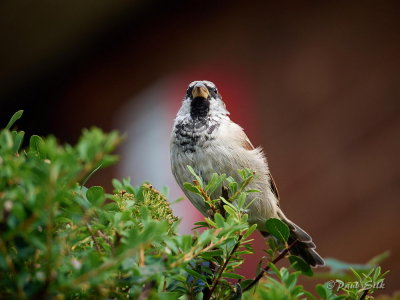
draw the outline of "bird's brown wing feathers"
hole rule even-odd
[[[275,183],[271,173],[269,174],[271,189],[272,191],[278,200],[278,206],[279,204],[279,199],[280,201],[278,190]]]
[[[244,149],[245,148],[247,150],[254,150],[254,147],[251,142],[247,136],[244,132],[245,131],[241,131],[243,136],[241,138],[242,142],[241,143]],[[271,190],[275,196],[278,200],[278,206],[279,204],[279,194],[274,180],[271,173],[268,174],[270,181]]]
[[[246,134],[242,131],[241,130],[242,134],[241,141],[241,145],[247,150],[254,150],[254,147],[249,139]]]

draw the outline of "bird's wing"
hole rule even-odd
[[[280,201],[279,194],[279,193],[274,180],[271,173],[269,173],[270,183],[271,187],[271,191],[273,192],[276,197],[278,201],[278,206],[279,204],[279,199]]]
[[[253,150],[255,149],[253,145],[241,127],[237,126],[237,127],[241,129],[237,131],[239,133],[238,136],[242,146],[244,148],[247,150]]]
[[[247,150],[253,150],[255,149],[251,142],[242,129],[241,132],[241,138],[240,136],[241,141],[241,145]],[[270,182],[271,190],[277,199],[278,201],[278,206],[279,204],[279,193],[274,180],[270,171],[268,175],[269,176]]]

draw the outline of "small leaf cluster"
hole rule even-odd
[[[268,241],[270,247],[268,251],[269,259],[268,265],[263,268],[260,261],[256,279],[247,279],[235,274],[235,269],[244,262],[242,255],[252,253],[250,234],[257,228],[257,224],[247,225],[248,216],[247,211],[255,197],[250,201],[246,201],[249,193],[259,193],[259,190],[250,190],[246,188],[257,174],[247,169],[238,171],[241,181],[237,182],[223,174],[213,174],[210,181],[205,184],[202,179],[195,172],[191,166],[187,167],[192,174],[194,179],[192,183],[185,183],[185,187],[190,191],[199,195],[209,206],[210,217],[206,217],[204,222],[197,223],[197,225],[214,229],[230,229],[229,233],[233,233],[227,243],[220,244],[221,251],[214,252],[217,256],[210,262],[215,263],[216,271],[209,274],[208,278],[201,278],[204,283],[209,283],[205,292],[206,298],[225,299],[232,297],[241,298],[244,292],[249,292],[244,295],[250,295],[252,287],[257,285],[270,269],[277,279],[269,276],[267,282],[262,284],[263,288],[259,289],[261,297],[265,299],[296,299],[301,296],[311,294],[304,290],[302,286],[296,284],[298,276],[302,273],[309,276],[313,274],[311,268],[298,256],[289,256],[292,270],[299,270],[291,273],[285,268],[278,270],[274,264],[288,255],[290,247],[287,243],[290,233],[288,226],[280,220],[272,218],[267,220],[265,226],[272,237]],[[212,193],[221,189],[220,198],[212,199]],[[228,279],[240,279],[235,284]],[[237,226],[239,231],[230,231]],[[207,259],[208,252],[201,257]],[[242,232],[239,226],[247,231]],[[221,238],[226,236],[225,230]],[[240,247],[245,247],[244,252]]]
[[[227,299],[241,295],[242,286],[238,283],[233,283],[233,280],[243,280],[242,276],[236,273],[236,269],[242,265],[244,261],[243,255],[254,253],[251,244],[252,240],[250,237],[257,227],[256,223],[252,225],[247,224],[248,216],[246,212],[251,203],[246,203],[246,198],[249,193],[254,193],[259,192],[254,190],[246,190],[246,188],[254,177],[254,173],[249,170],[240,170],[239,174],[242,180],[240,183],[235,182],[232,177],[228,177],[224,174],[220,175],[214,173],[208,183],[204,183],[201,177],[196,174],[192,167],[188,166],[189,171],[191,172],[194,178],[193,183],[185,183],[184,185],[188,190],[201,196],[205,202],[209,207],[210,216],[205,218],[204,222],[198,222],[196,229],[202,228],[217,234],[218,241],[210,251],[205,252],[200,255],[201,261],[197,266],[203,266],[205,260],[213,270],[206,272],[201,269],[192,269],[197,274],[193,274],[201,283],[204,286],[201,292],[205,299]],[[223,196],[213,199],[212,195],[219,190]],[[228,189],[224,190],[223,183],[227,182]]]

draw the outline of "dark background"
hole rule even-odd
[[[400,39],[400,1],[334,1],[278,3],[238,1],[95,1],[25,1],[5,0],[0,3],[0,120],[3,127],[15,110],[24,109],[25,113],[17,125],[29,134],[54,134],[63,142],[74,143],[83,128],[95,125],[107,130],[117,129],[116,114],[122,106],[162,78],[180,78],[182,97],[189,81],[200,79],[216,80],[223,95],[236,94],[235,102],[223,97],[232,113],[232,119],[243,126],[255,145],[262,145],[266,152],[281,195],[282,206],[288,215],[312,234],[322,255],[360,264],[385,250],[391,250],[391,257],[383,263],[383,268],[392,270],[386,282],[385,294],[395,290],[400,285],[400,246],[398,225],[400,182],[399,156],[400,150]],[[110,168],[94,178],[91,183],[109,185],[110,179],[118,175],[116,168]]]

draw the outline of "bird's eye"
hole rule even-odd
[[[215,94],[218,94],[218,92],[216,88],[214,88],[213,91]]]

